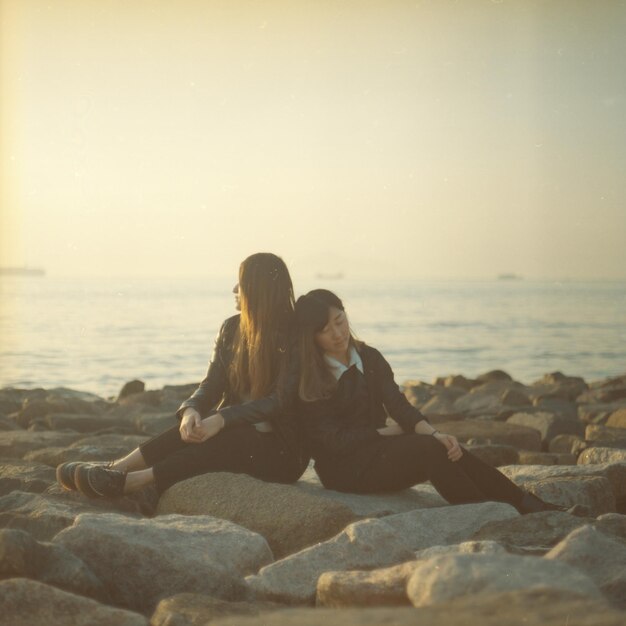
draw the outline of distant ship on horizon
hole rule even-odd
[[[45,276],[45,270],[41,268],[23,266],[21,267],[0,267],[0,275],[7,276],[35,276],[40,277]]]

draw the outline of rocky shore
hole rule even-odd
[[[620,626],[626,623],[626,375],[589,383],[579,377],[553,373],[525,386],[499,370],[471,379],[454,375],[434,382],[406,381],[405,396],[441,430],[456,435],[465,445],[525,489],[559,505],[583,505],[573,512],[546,512],[520,516],[512,506],[495,502],[450,506],[427,483],[393,494],[362,496],[324,490],[310,467],[297,485],[268,484],[243,475],[221,473],[195,477],[172,487],[159,498],[152,488],[114,502],[89,500],[56,485],[54,467],[68,460],[108,460],[119,456],[173,424],[173,411],[197,386],[193,384],[146,391],[141,381],[128,382],[115,400],[69,389],[0,389],[0,622],[18,626],[130,625],[179,626],[212,624],[225,626],[406,624],[464,626],[491,624]]]

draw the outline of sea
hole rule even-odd
[[[361,339],[380,350],[390,363],[400,384],[408,379],[432,382],[437,377],[460,373],[469,378],[499,368],[526,385],[553,371],[584,377],[588,382],[626,373],[626,282],[597,282],[508,280],[445,280],[315,279],[302,280],[297,294],[322,285],[334,291],[343,299],[353,331]],[[223,320],[234,313],[233,278],[109,278],[9,277],[0,279],[0,387],[35,388],[65,387],[91,392],[106,398],[115,397],[126,381],[141,379],[148,389],[200,381],[205,373],[215,336]]]

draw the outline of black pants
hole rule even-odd
[[[491,500],[505,502],[518,507],[524,494],[522,490],[495,468],[485,463],[465,449],[460,460],[453,462],[447,458],[447,449],[431,435],[406,434],[394,436],[386,436],[355,453],[339,460],[321,459],[316,460],[316,469],[324,486],[335,490],[359,493],[377,493],[405,489],[422,482],[429,480],[437,490],[449,503],[458,504]]]
[[[266,481],[288,483],[297,481],[302,472],[296,459],[275,433],[261,433],[252,426],[239,426],[223,431],[201,443],[186,443],[182,441],[177,425],[142,444],[139,448],[146,464],[153,469],[155,483],[158,491],[162,492],[172,485],[190,477],[210,472],[221,472],[244,473]]]

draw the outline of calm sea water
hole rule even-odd
[[[327,281],[311,280],[298,286],[302,292],[319,285],[333,289],[344,299],[355,334],[383,352],[395,370],[397,380],[416,379],[430,381],[437,376],[458,373],[471,377],[491,369],[503,369],[519,380],[528,384],[547,372],[558,370],[592,380],[626,372],[626,283],[607,282],[429,281],[418,282],[347,280]],[[215,334],[223,319],[234,313],[232,278],[204,280],[193,279],[98,279],[24,278],[10,277],[0,281],[0,386],[41,387],[66,386],[108,396],[115,395],[126,381],[139,377],[149,388],[198,381],[203,377]]]

